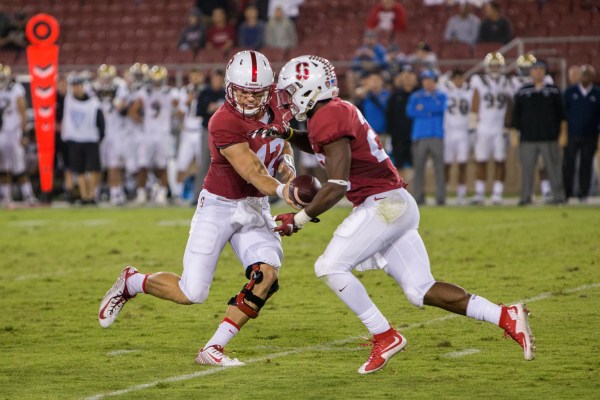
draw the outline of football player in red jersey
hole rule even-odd
[[[275,218],[282,223],[274,230],[283,235],[290,235],[302,228],[307,222],[328,210],[346,195],[354,206],[352,212],[337,229],[327,248],[315,263],[315,273],[358,317],[373,336],[373,349],[368,359],[357,371],[363,375],[381,369],[391,357],[405,347],[406,339],[392,327],[370,298],[362,283],[352,274],[352,270],[382,269],[399,284],[410,302],[416,306],[431,305],[456,313],[497,324],[523,347],[525,359],[533,359],[534,345],[524,304],[516,304],[509,307],[497,305],[481,297],[469,294],[459,287],[448,283],[436,281],[432,276],[427,252],[418,230],[420,216],[417,204],[409,193],[374,132],[354,105],[338,98],[337,81],[333,66],[325,59],[315,56],[303,56],[291,60],[283,68],[278,78],[277,93],[281,106],[288,109],[299,121],[307,120],[307,132],[296,131],[284,126],[272,126],[261,131],[260,135],[283,137],[307,152],[314,152],[325,168],[329,180],[317,194],[313,201],[300,212],[283,214]]]
[[[207,298],[220,254],[226,243],[230,243],[246,271],[249,282],[229,302],[225,317],[214,335],[198,353],[195,361],[200,364],[231,366],[243,365],[243,363],[224,354],[223,349],[249,319],[257,317],[267,298],[278,290],[277,277],[283,256],[280,236],[273,230],[277,224],[272,220],[266,195],[284,197],[286,185],[273,178],[277,170],[283,182],[290,182],[295,176],[291,145],[280,138],[250,137],[249,133],[269,123],[283,124],[282,114],[276,106],[276,100],[272,98],[274,75],[266,56],[254,51],[244,51],[235,54],[228,64],[225,75],[226,101],[212,116],[208,126],[211,163],[191,226],[190,234],[183,259],[184,269],[181,277],[169,272],[142,274],[132,267],[126,267],[113,287],[108,292],[100,305],[99,322],[105,328],[114,322],[124,303],[139,293],[146,293],[181,304],[200,304]]]

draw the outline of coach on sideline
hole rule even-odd
[[[559,135],[566,135],[566,120],[564,107],[560,90],[554,85],[544,83],[547,67],[545,63],[539,61],[533,64],[530,72],[532,83],[524,85],[515,95],[512,123],[513,127],[520,131],[520,139],[519,154],[521,165],[521,196],[519,205],[526,205],[532,203],[532,192],[534,184],[534,174],[538,157],[541,154],[545,166],[547,170],[553,195],[553,203],[558,204],[564,202],[564,197],[558,139]]]

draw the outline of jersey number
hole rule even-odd
[[[502,93],[501,93],[496,96],[494,94],[490,93],[486,93],[486,94],[483,99],[486,103],[486,108],[490,109],[495,107],[498,109],[503,109],[506,105],[508,100],[508,96]]]
[[[274,165],[278,157],[282,150],[282,145],[283,144],[279,143],[273,147],[274,141],[270,142],[266,142],[256,153],[259,158],[264,163],[267,168],[268,173],[273,177],[275,173],[274,169]],[[267,157],[270,160],[267,166]]]
[[[380,162],[384,161],[389,157],[383,149],[383,147],[376,134],[367,122],[360,110],[357,108],[355,108],[358,115],[359,121],[368,128],[367,141],[369,145],[371,154]]]
[[[469,111],[469,105],[468,101],[464,99],[450,98],[449,101],[450,99],[448,106],[448,112],[453,115],[459,114],[462,115],[467,115]]]

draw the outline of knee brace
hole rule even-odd
[[[260,310],[266,302],[273,294],[279,290],[278,279],[275,280],[268,291],[266,299],[263,299],[255,295],[252,291],[254,285],[261,282],[263,278],[263,274],[260,270],[260,263],[256,263],[246,268],[246,277],[250,280],[235,297],[233,297],[229,300],[228,305],[237,306],[240,310],[251,318],[257,318]],[[246,303],[246,299],[255,304],[259,308],[255,309]]]

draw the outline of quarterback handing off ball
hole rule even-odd
[[[321,187],[319,180],[312,176],[308,175],[300,175],[293,179],[289,186],[289,196],[293,203],[302,208],[309,204],[314,198]]]

